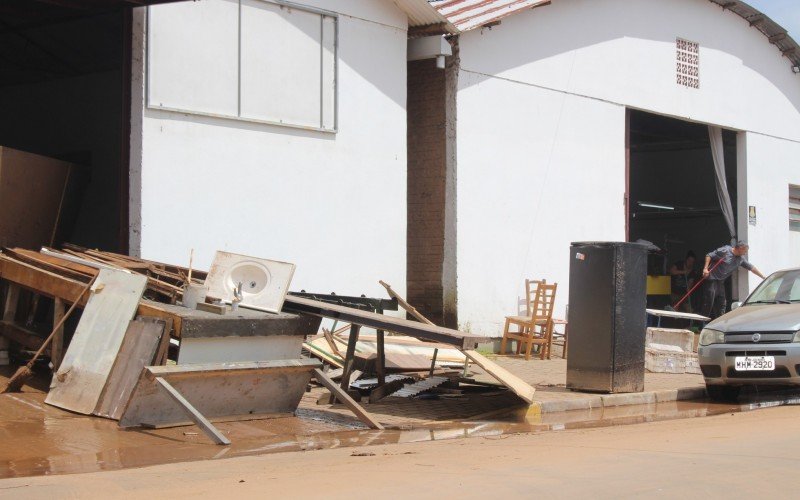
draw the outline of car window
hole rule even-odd
[[[754,303],[794,301],[800,302],[800,270],[794,270],[775,273],[770,276],[756,288],[752,295],[747,301],[747,303]]]
[[[800,275],[794,281],[789,296],[790,301],[800,301]]]

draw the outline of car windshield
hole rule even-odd
[[[800,269],[796,270],[782,271],[770,275],[765,281],[761,283],[747,300],[744,304],[785,303],[800,302]]]

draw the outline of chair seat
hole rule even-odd
[[[533,318],[530,316],[507,316],[505,319],[514,323],[523,323],[527,324],[531,323]],[[543,325],[547,323],[547,321],[545,318],[541,318],[536,320],[535,324],[539,325]]]

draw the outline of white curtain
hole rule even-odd
[[[717,195],[722,213],[729,230],[730,235],[732,242],[736,237],[736,233],[733,210],[726,179],[726,173],[722,130],[718,127],[709,126],[708,129],[711,149],[715,171]]]

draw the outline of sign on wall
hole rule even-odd
[[[260,0],[209,0],[201,2],[185,2],[148,7],[147,107],[328,131],[336,131],[336,58],[337,16],[332,13]]]

